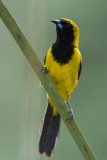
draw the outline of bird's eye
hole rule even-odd
[[[72,27],[71,26],[69,23],[65,26],[68,28]]]

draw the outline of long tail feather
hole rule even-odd
[[[51,108],[49,101],[48,103],[47,110],[45,116],[43,124],[43,126],[40,139],[39,144],[39,150],[40,154],[41,154],[45,153],[47,157],[51,157],[52,152],[53,152],[57,137],[59,132],[60,126],[60,122],[61,118],[59,114],[58,114],[55,116],[52,114],[53,110],[52,106]]]

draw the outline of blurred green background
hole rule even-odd
[[[75,118],[79,125],[97,158],[103,160],[107,160],[107,93],[107,55],[106,51],[107,41],[107,1],[102,0],[92,0],[88,1],[84,0],[78,1],[80,0],[49,0],[45,1],[41,0],[8,0],[10,1],[4,0],[3,1],[27,38],[43,63],[43,60],[48,49],[55,40],[56,36],[55,26],[50,21],[57,18],[65,17],[74,21],[80,29],[80,39],[79,48],[83,57],[83,67],[81,76],[77,87],[72,95],[71,100],[75,115]],[[0,160],[42,160],[46,159],[45,156],[40,157],[38,151],[39,133],[39,129],[43,114],[47,103],[46,94],[44,88],[40,87],[40,83],[37,77],[9,32],[1,20],[0,21]],[[84,159],[70,134],[62,121],[58,146],[55,149],[53,160],[82,160]]]

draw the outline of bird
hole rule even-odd
[[[70,109],[71,113],[71,117],[68,118],[73,118],[74,114],[71,106],[69,102],[72,93],[76,87],[77,86],[81,71],[82,67],[82,57],[81,53],[78,48],[79,42],[79,29],[75,23],[69,19],[65,18],[60,18],[62,19],[57,19],[50,21],[53,22],[56,26],[56,31],[57,37],[55,43],[52,44],[47,53],[44,60],[44,68],[49,74],[51,78],[51,79],[56,87],[65,103],[67,103]],[[45,154],[48,158],[52,157],[54,149],[55,146],[59,135],[60,127],[61,117],[51,99],[47,93],[48,104],[47,102],[47,107],[46,109],[44,118],[42,122],[41,133],[39,143],[39,151],[40,155]]]

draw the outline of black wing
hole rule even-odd
[[[44,66],[46,62],[46,57],[45,55],[44,62]]]
[[[79,79],[82,68],[82,62],[80,61],[78,73],[78,81]]]

